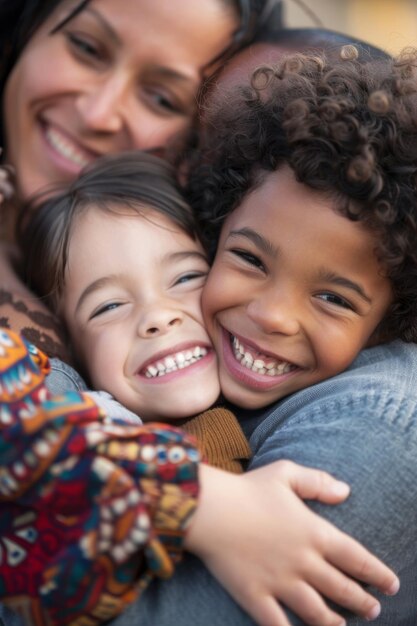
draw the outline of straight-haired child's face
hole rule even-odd
[[[349,366],[361,349],[375,339],[375,331],[386,313],[392,299],[391,283],[384,275],[375,255],[375,237],[360,223],[351,221],[336,212],[329,198],[297,182],[289,167],[265,175],[263,183],[245,197],[242,203],[227,219],[222,230],[217,255],[203,294],[203,309],[207,328],[218,355],[221,389],[227,399],[242,407],[253,408],[265,406],[299,390],[336,375]]]
[[[173,420],[190,416],[208,408],[219,396],[219,386],[216,357],[203,323],[201,308],[201,294],[208,270],[208,264],[201,246],[165,216],[149,208],[141,210],[142,214],[114,207],[115,213],[90,206],[76,218],[71,235],[64,291],[60,306],[78,357],[88,373],[94,388],[107,391],[128,408],[146,420]]]

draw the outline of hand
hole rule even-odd
[[[379,602],[361,587],[354,579],[373,585],[386,593],[394,594],[400,585],[394,573],[357,542],[311,511],[299,498],[308,498],[331,504],[346,500],[350,488],[322,471],[305,468],[288,461],[278,461],[268,466],[240,475],[233,475],[211,467],[201,466],[201,499],[186,539],[186,548],[198,555],[234,598],[260,626],[290,626],[289,621],[279,603],[281,601],[310,625],[340,626],[346,622],[326,605],[322,596],[368,619],[376,617],[379,611]]]

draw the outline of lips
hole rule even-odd
[[[43,134],[45,141],[64,167],[69,169],[79,171],[100,156],[98,153],[88,150],[72,139],[70,136],[55,125],[47,122],[42,122]]]
[[[262,352],[252,343],[248,343],[242,338],[232,334],[223,328],[223,343],[222,341],[223,362],[226,369],[232,377],[246,388],[250,388],[255,391],[266,392],[277,387],[292,377],[303,371],[303,369],[291,362],[278,357],[270,353]]]
[[[181,351],[170,355],[162,359],[155,361],[146,367],[146,369],[139,372],[147,378],[153,378],[165,376],[167,374],[177,370],[184,369],[195,363],[207,355],[208,352],[206,348],[202,346],[196,346],[195,348],[184,351]]]
[[[169,352],[166,351],[155,356],[140,367],[137,375],[146,377],[148,379],[154,379],[161,378],[173,372],[185,369],[207,357],[213,351],[208,346],[200,344],[193,344],[181,347],[179,347]]]
[[[297,368],[297,366],[287,361],[275,359],[267,355],[257,351],[237,338],[236,336],[230,335],[234,356],[245,368],[249,369],[258,374],[261,374],[269,376],[279,376],[290,372]]]

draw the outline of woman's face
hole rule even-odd
[[[78,3],[64,0],[34,35],[22,53],[7,82],[4,99],[6,159],[17,171],[17,193],[24,198],[49,184],[70,182],[87,163],[104,154],[136,149],[154,149],[161,153],[171,140],[186,133],[194,117],[197,91],[205,70],[212,60],[226,48],[237,25],[235,13],[221,0],[91,0],[87,7],[56,32],[51,32]]]

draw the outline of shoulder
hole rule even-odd
[[[331,423],[342,428],[351,428],[354,420],[363,419],[380,425],[385,424],[389,429],[395,421],[396,427],[404,431],[411,426],[417,431],[417,345],[396,341],[392,343],[364,350],[347,370],[339,375],[296,393],[265,411],[265,418],[253,433],[250,443],[253,450],[258,449],[267,438],[277,433],[282,434],[296,423],[300,425],[313,422],[318,426]]]
[[[76,370],[62,360],[55,358],[50,359],[50,374],[46,377],[46,385],[50,392],[56,396],[68,391],[85,391],[87,386],[84,380]]]

